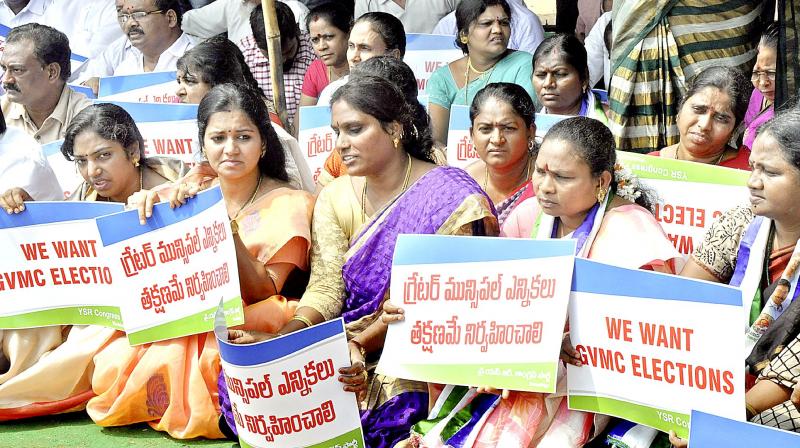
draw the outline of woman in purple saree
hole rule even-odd
[[[280,332],[285,333],[341,316],[346,322],[352,366],[340,371],[345,389],[358,393],[366,444],[372,448],[390,447],[407,436],[412,425],[428,414],[427,384],[387,377],[374,373],[383,345],[387,326],[379,320],[383,303],[388,297],[392,257],[397,236],[403,234],[496,235],[498,231],[495,213],[491,202],[476,182],[461,169],[434,166],[431,156],[432,141],[429,128],[412,124],[411,109],[396,86],[382,78],[365,75],[353,78],[334,95],[332,103],[332,126],[337,134],[337,147],[349,174],[338,178],[321,190],[315,208],[312,226],[311,279],[294,317]]]

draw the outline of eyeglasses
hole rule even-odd
[[[763,77],[767,78],[765,79],[771,82],[774,82],[776,78],[776,71],[772,70],[768,70],[766,71],[753,71],[751,77],[751,82],[757,82]]]
[[[126,23],[131,18],[138,22],[143,19],[147,16],[151,14],[161,14],[165,12],[160,9],[159,10],[147,11],[141,11],[135,12],[128,14],[117,14],[118,20],[121,24]]]

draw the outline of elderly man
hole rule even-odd
[[[158,71],[176,71],[176,62],[193,44],[189,37],[181,31],[182,9],[180,0],[116,0],[116,8],[119,24],[125,36],[115,41],[97,57],[90,60],[82,78],[85,84],[97,91],[98,77],[117,75],[127,75]]]
[[[286,102],[289,121],[289,127],[294,122],[294,118],[300,99],[304,77],[309,66],[315,57],[308,35],[298,29],[294,16],[289,6],[279,1],[276,5],[277,19],[281,37],[283,76]],[[261,6],[259,5],[251,11],[250,22],[253,34],[242,41],[243,54],[246,62],[261,88],[271,102],[273,98],[267,47],[267,41]]]
[[[6,42],[5,50],[0,58],[0,67],[5,72],[2,78],[2,86],[6,93],[0,99],[0,104],[8,125],[22,129],[40,143],[45,144],[63,138],[66,129],[75,115],[91,103],[84,95],[75,92],[65,84],[71,73],[70,60],[70,49],[66,35],[53,28],[35,23],[31,23],[14,28],[9,32]]]

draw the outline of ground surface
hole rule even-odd
[[[231,441],[209,440],[175,440],[165,434],[153,430],[145,424],[113,428],[103,428],[94,424],[84,412],[12,422],[0,423],[0,448],[65,448],[69,447],[94,448],[168,448],[187,447],[230,448],[239,446]]]

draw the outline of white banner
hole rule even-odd
[[[290,447],[365,448],[355,393],[344,391],[342,383],[338,381],[338,369],[351,366],[342,318],[333,320],[273,339],[254,344],[236,345],[227,342],[227,327],[219,316],[215,330],[234,420],[242,448],[285,448]]]

